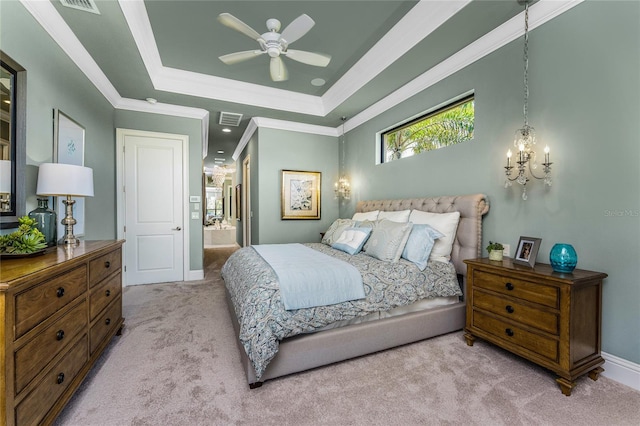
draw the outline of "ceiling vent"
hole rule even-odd
[[[94,1],[95,0],[60,0],[61,4],[64,6],[75,9],[93,13],[96,14],[100,14],[100,13]]]
[[[229,126],[239,126],[240,123],[243,116],[243,114],[234,113],[226,112],[220,112],[219,123],[220,125]]]

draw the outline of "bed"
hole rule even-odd
[[[288,330],[284,335],[296,334],[282,338],[271,336],[284,320],[277,318],[273,321],[274,326],[247,337],[247,323],[265,323],[272,317],[264,312],[247,312],[239,306],[247,303],[238,299],[250,293],[240,291],[236,287],[253,278],[243,277],[243,270],[249,270],[248,275],[255,277],[264,274],[251,268],[260,256],[254,252],[254,246],[237,250],[222,268],[227,294],[227,300],[239,347],[243,365],[250,388],[261,386],[264,381],[429,338],[462,329],[465,323],[465,304],[461,293],[447,293],[448,297],[425,301],[422,296],[416,296],[419,300],[406,306],[385,306],[381,315],[365,315],[361,312],[340,314],[334,307],[310,308],[287,311],[288,317],[305,317],[299,330]],[[357,203],[356,213],[366,214],[373,211],[394,212],[409,211],[439,213],[459,212],[459,219],[453,238],[449,263],[430,262],[427,269],[435,282],[450,280],[447,274],[453,274],[459,290],[463,290],[466,273],[465,259],[479,257],[481,253],[482,233],[482,218],[489,210],[488,198],[481,194],[390,200],[362,201]],[[310,243],[305,246],[365,268],[381,268],[380,261],[372,261],[363,252],[352,257],[321,243]],[[385,263],[392,275],[419,275],[416,267],[404,260],[393,264]],[[340,303],[347,310],[359,308],[358,301]],[[278,295],[279,289],[260,290],[258,298],[269,292]],[[304,329],[309,322],[314,324],[314,330]],[[338,327],[332,322],[334,318],[338,320]],[[317,319],[312,315],[321,315],[322,319]],[[409,294],[417,291],[411,287]]]

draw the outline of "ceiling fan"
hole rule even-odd
[[[261,35],[256,31],[236,17],[228,13],[223,13],[218,16],[218,20],[224,25],[240,32],[257,41],[260,45],[260,49],[237,52],[218,57],[222,62],[229,65],[250,59],[265,53],[270,56],[270,73],[272,81],[284,81],[288,79],[288,72],[282,56],[286,56],[293,60],[313,66],[326,67],[331,60],[331,56],[326,54],[289,49],[289,45],[304,36],[316,23],[307,15],[303,14],[294,20],[279,34],[281,24],[279,20],[271,18],[266,21],[266,25],[269,31]]]

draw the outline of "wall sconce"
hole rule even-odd
[[[350,199],[350,184],[346,176],[342,175],[334,185],[335,198],[342,198],[346,200]],[[344,124],[347,118],[346,116],[341,116],[342,124],[342,132],[340,145],[341,153],[340,165],[340,169],[344,169],[345,159],[345,141],[346,137],[344,129]]]
[[[44,163],[39,166],[36,194],[42,196],[63,196],[67,198],[62,201],[66,207],[66,216],[61,222],[65,227],[65,235],[63,239],[65,246],[76,246],[79,242],[73,232],[73,227],[77,222],[73,215],[73,205],[75,202],[72,197],[94,197],[93,176],[93,169],[81,166],[58,163]]]
[[[505,167],[506,180],[505,181],[505,188],[511,187],[514,180],[523,187],[522,196],[523,200],[527,200],[526,185],[530,180],[529,176],[539,180],[543,180],[546,185],[551,186],[552,182],[550,174],[551,170],[551,163],[549,157],[549,148],[547,145],[544,150],[545,156],[544,162],[542,163],[544,175],[540,177],[535,175],[533,171],[537,168],[536,153],[533,146],[536,144],[535,129],[528,124],[528,99],[529,95],[528,76],[528,67],[529,63],[528,50],[528,41],[529,37],[528,24],[529,0],[525,0],[525,7],[524,57],[524,106],[523,110],[524,114],[524,127],[515,131],[514,145],[518,150],[517,168],[518,172],[516,176],[512,177],[512,170],[515,166],[511,165],[512,152],[508,149],[507,156],[507,164]]]

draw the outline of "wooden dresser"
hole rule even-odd
[[[482,338],[554,372],[559,376],[556,380],[563,394],[570,396],[577,377],[587,373],[591,379],[596,380],[601,372],[604,361],[601,355],[601,307],[602,281],[608,276],[604,273],[576,269],[570,274],[554,273],[550,265],[538,264],[533,268],[512,263],[511,259],[506,258],[502,261],[491,261],[487,259],[464,260],[468,267],[466,296],[467,304],[465,338],[468,345],[472,346],[476,337]]]
[[[123,327],[122,308],[122,241],[84,241],[71,250],[60,246],[40,256],[16,259],[2,259],[0,266],[0,315],[4,324],[0,328],[0,359],[2,363],[0,374],[0,424],[21,426],[52,423],[65,405],[114,335],[119,333]]]

